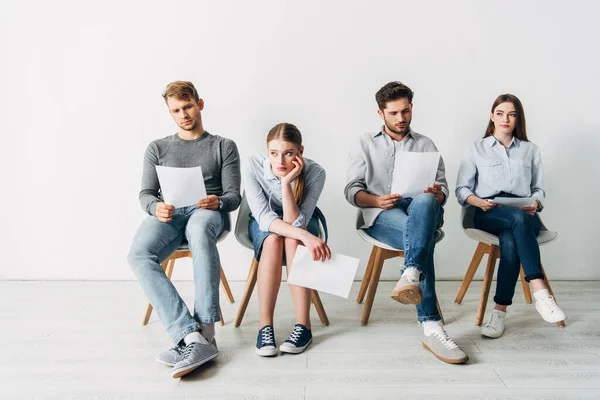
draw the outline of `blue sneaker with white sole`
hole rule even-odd
[[[305,326],[301,324],[296,324],[294,330],[286,340],[280,347],[280,351],[284,353],[297,354],[302,353],[309,345],[312,341],[312,334],[310,329]]]
[[[257,338],[256,347],[255,351],[257,355],[265,357],[275,356],[277,353],[277,349],[275,341],[274,332],[273,326],[267,325],[259,330]]]

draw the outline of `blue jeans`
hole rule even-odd
[[[430,194],[420,194],[413,198],[403,198],[393,209],[385,210],[379,214],[373,225],[365,230],[369,235],[380,241],[397,249],[403,249],[405,256],[405,265],[403,270],[408,267],[416,267],[421,273],[422,303],[416,306],[419,321],[437,321],[441,320],[437,305],[437,300],[435,288],[434,252],[435,242],[435,234],[441,214],[441,207],[437,202],[434,196]]]
[[[501,305],[511,305],[515,290],[515,286],[519,276],[520,268],[522,264],[527,282],[534,279],[543,279],[543,274],[541,269],[540,252],[538,243],[536,238],[540,231],[540,220],[537,214],[530,216],[524,211],[517,208],[500,206],[491,209],[486,212],[478,208],[475,210],[474,224],[476,228],[499,236],[500,260],[497,276],[496,294],[494,298],[495,303]]]
[[[221,212],[202,209],[192,205],[175,210],[171,221],[167,223],[161,222],[154,216],[149,216],[144,220],[136,234],[128,257],[128,261],[142,288],[174,343],[178,343],[189,333],[200,330],[200,324],[212,323],[220,320],[219,311],[220,260],[216,244],[225,227],[225,215]],[[193,255],[193,264],[195,291],[193,316],[160,265],[164,261],[180,246],[185,238]]]

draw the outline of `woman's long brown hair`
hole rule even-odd
[[[519,139],[524,141],[528,141],[526,130],[526,123],[524,111],[521,101],[514,95],[510,94],[502,94],[495,100],[492,106],[491,112],[494,113],[497,106],[503,103],[508,102],[512,103],[515,108],[516,116],[516,124],[515,128],[513,132],[513,136]],[[490,119],[485,133],[484,138],[493,135],[495,129],[494,122]]]

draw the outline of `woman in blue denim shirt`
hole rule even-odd
[[[247,200],[252,214],[249,223],[249,235],[253,241],[255,258],[259,261],[258,274],[258,289],[260,318],[256,349],[256,353],[261,356],[273,356],[277,354],[277,349],[273,326],[273,315],[282,275],[282,264],[286,264],[288,275],[298,245],[303,244],[310,252],[314,260],[323,260],[331,258],[330,250],[325,241],[318,237],[320,232],[318,216],[322,216],[316,205],[323,188],[325,180],[325,172],[319,164],[303,157],[302,136],[297,127],[288,123],[280,123],[272,128],[267,137],[268,155],[250,157],[247,167],[244,172],[244,181]],[[310,289],[289,284],[296,311],[296,326],[288,338],[278,349],[282,352],[298,354],[305,350],[312,341],[310,318]]]
[[[511,304],[521,265],[525,273],[525,279],[531,284],[537,310],[545,321],[555,323],[566,319],[564,312],[559,308],[545,286],[541,266],[539,246],[536,238],[540,230],[540,220],[536,212],[542,210],[545,199],[543,184],[541,155],[538,147],[527,139],[524,108],[516,96],[509,94],[499,95],[493,104],[487,129],[483,138],[476,141],[466,150],[460,165],[457,182],[456,195],[460,205],[475,206],[474,227],[499,236],[500,261],[498,270],[494,309],[488,322],[482,329],[482,335],[492,338],[499,338],[504,332],[507,306]],[[490,200],[495,197],[516,197],[530,199],[530,205],[519,208],[498,205]]]

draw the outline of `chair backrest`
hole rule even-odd
[[[240,205],[238,214],[234,233],[237,240],[241,245],[249,249],[253,249],[253,243],[249,235],[248,228],[250,217],[251,212],[246,198],[245,193],[242,194],[242,200]]]
[[[246,198],[245,193],[243,193],[241,202],[237,218],[235,229],[235,236],[238,242],[243,246],[249,249],[253,249],[253,244],[252,240],[249,235],[248,228],[251,212],[251,211]],[[325,235],[323,224],[319,219],[319,233],[318,237],[324,241]]]

